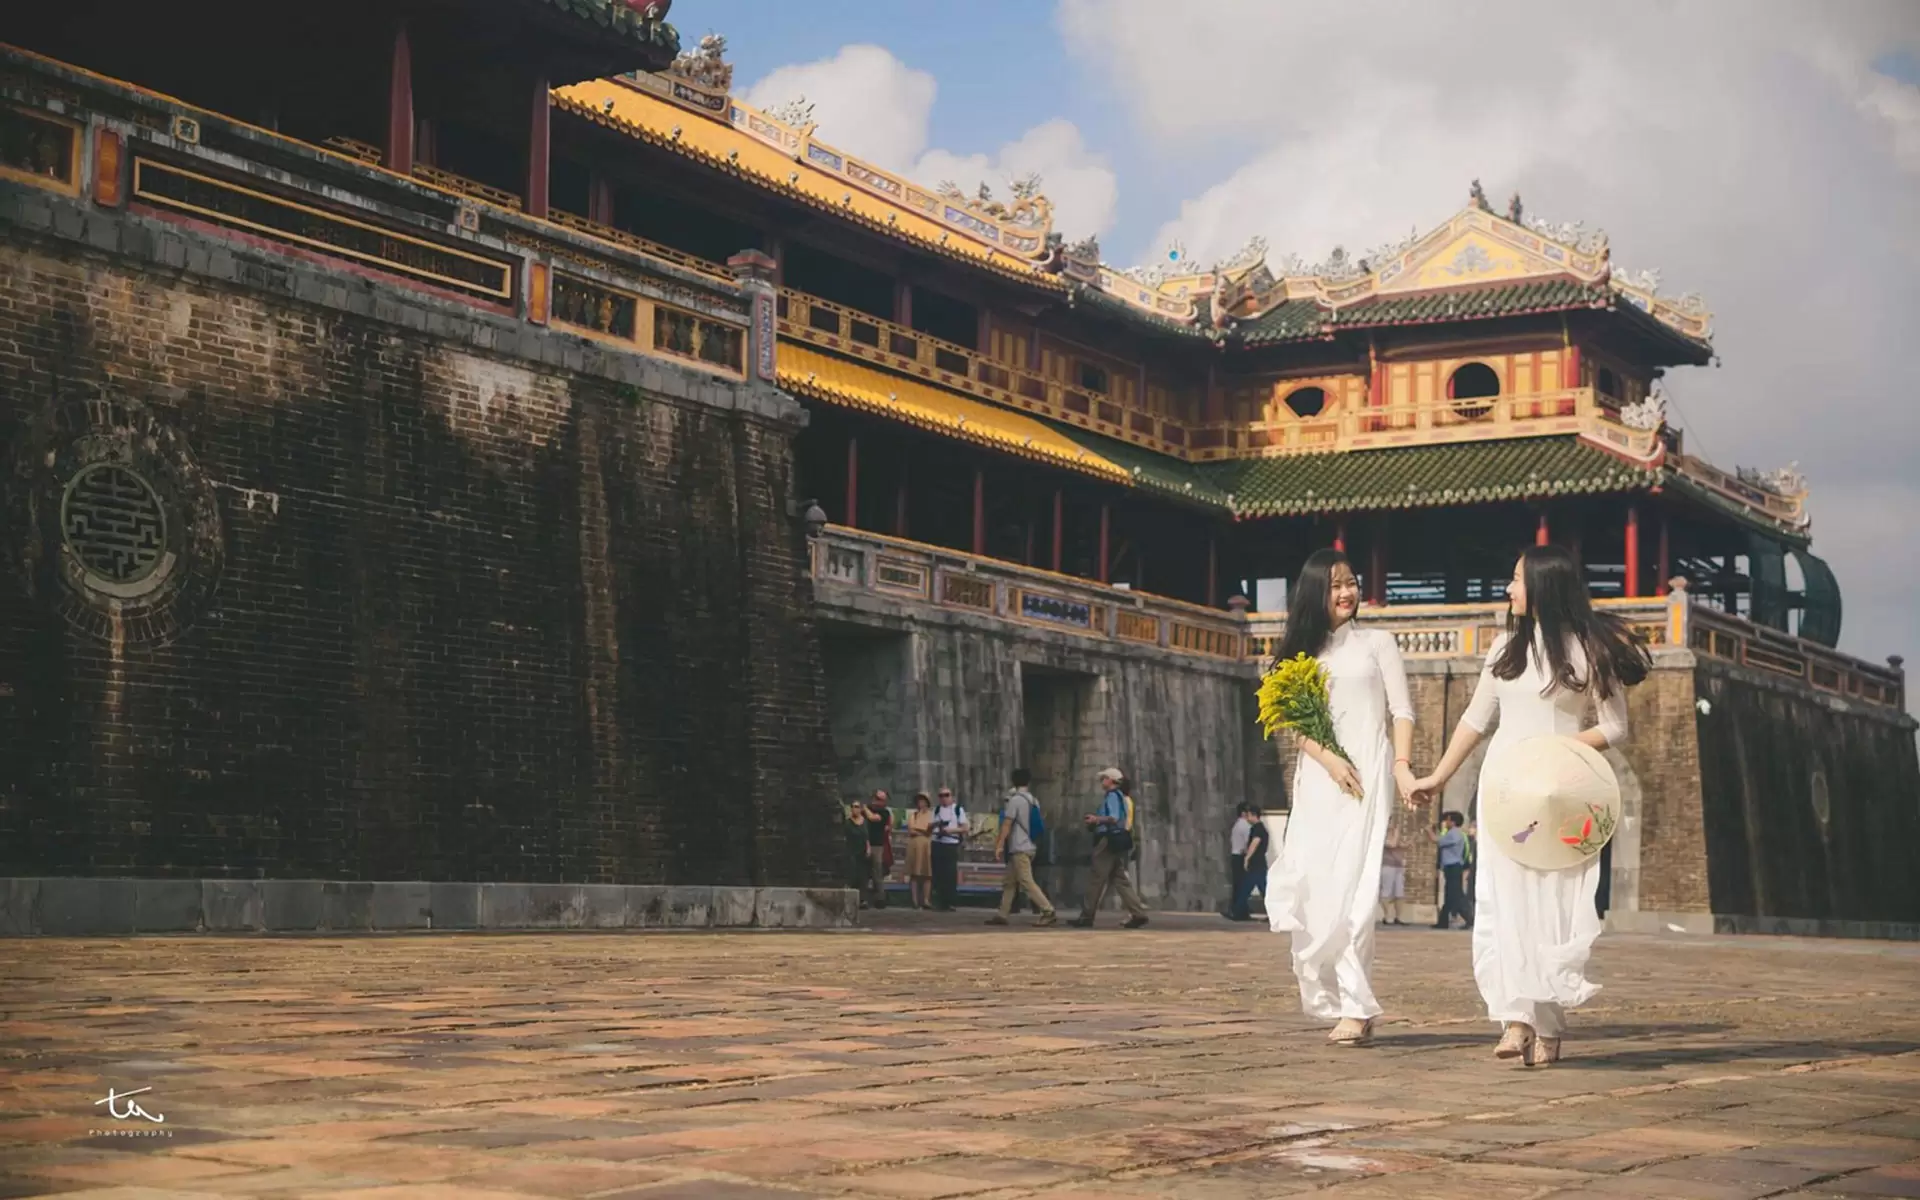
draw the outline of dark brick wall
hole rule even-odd
[[[381,299],[378,321],[0,230],[0,453],[9,499],[0,585],[0,876],[38,874],[797,885],[838,884],[840,847],[818,651],[789,496],[791,425],[427,337],[448,318],[425,301]],[[109,424],[161,432],[158,448],[192,456],[181,478],[160,481],[176,540],[194,519],[183,496],[211,497],[185,564],[205,585],[140,623],[76,604],[59,574],[59,473],[41,447],[74,439],[54,426],[90,398],[116,402]],[[682,390],[703,397],[725,390],[695,381]]]
[[[1699,694],[1708,700],[1709,712],[1697,714],[1705,832],[1708,839],[1713,912],[1726,915],[1862,921],[1920,922],[1920,771],[1913,728],[1894,712],[1876,713],[1741,669],[1703,658],[1697,672]]]

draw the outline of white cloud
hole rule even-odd
[[[921,156],[911,172],[919,180],[931,183],[952,180],[970,193],[979,182],[986,182],[1003,195],[1002,183],[1031,174],[1041,175],[1043,192],[1054,206],[1054,227],[1072,239],[1109,230],[1117,209],[1118,181],[1104,158],[1088,149],[1076,125],[1063,119],[1054,119],[1032,128],[990,157],[980,154],[959,156],[937,148]]]
[[[1815,488],[1815,551],[1833,563],[1849,605],[1842,646],[1871,660],[1903,651],[1920,660],[1920,547],[1908,521],[1916,498],[1907,480],[1920,456],[1920,424],[1905,358],[1920,311],[1920,90],[1872,68],[1884,55],[1920,45],[1920,14],[1905,0],[1809,5],[1770,0],[1621,0],[1604,11],[1515,0],[1439,4],[1357,0],[1218,0],[1173,9],[1159,0],[1061,0],[1058,24],[1072,52],[1110,77],[1143,135],[1137,168],[1151,169],[1199,143],[1240,157],[1220,178],[1195,180],[1191,197],[1149,243],[1180,237],[1197,259],[1227,255],[1253,233],[1313,260],[1338,243],[1355,252],[1444,220],[1465,203],[1469,180],[1479,177],[1497,208],[1518,188],[1531,211],[1556,220],[1583,218],[1610,231],[1616,265],[1662,268],[1669,291],[1700,291],[1714,310],[1724,369],[1676,369],[1668,378],[1687,419],[1691,446],[1725,465],[1799,462]],[[1202,80],[1168,64],[1205,64]]]
[[[859,44],[845,46],[831,58],[777,68],[746,90],[742,97],[755,107],[768,108],[803,97],[814,106],[814,117],[824,139],[879,166],[896,171],[908,168],[926,147],[928,123],[937,88],[933,75],[907,66],[881,46]]]
[[[998,197],[1006,200],[1006,182],[1032,173],[1042,176],[1042,191],[1055,206],[1054,227],[1074,238],[1107,231],[1116,213],[1118,189],[1114,173],[1103,158],[1090,150],[1073,122],[1055,118],[1035,126],[990,154],[961,155],[942,149],[927,149],[930,117],[938,86],[931,74],[909,67],[878,45],[848,45],[828,59],[779,67],[741,93],[748,103],[765,109],[802,97],[812,104],[819,137],[828,143],[930,186],[951,179],[970,195],[982,181],[993,187]]]

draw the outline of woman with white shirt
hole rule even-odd
[[[1356,628],[1359,584],[1344,553],[1323,549],[1309,557],[1295,585],[1277,663],[1303,653],[1316,657],[1328,676],[1328,692],[1337,738],[1348,759],[1303,736],[1283,845],[1266,893],[1270,928],[1292,934],[1292,961],[1306,1014],[1336,1023],[1328,1037],[1338,1045],[1365,1045],[1371,1041],[1374,1020],[1382,1011],[1369,983],[1384,841],[1392,817],[1396,784],[1403,797],[1412,798],[1414,781],[1409,762],[1413,716],[1404,665],[1391,633]]]
[[[1508,631],[1493,645],[1475,692],[1438,766],[1414,785],[1420,796],[1433,795],[1456,773],[1497,717],[1498,725],[1482,767],[1483,780],[1507,747],[1539,735],[1567,735],[1599,751],[1623,744],[1628,737],[1626,690],[1645,679],[1651,663],[1621,622],[1594,610],[1578,561],[1562,547],[1536,545],[1519,557],[1509,589]],[[1473,972],[1491,1018],[1504,1026],[1495,1056],[1536,1066],[1559,1060],[1567,1010],[1583,1004],[1600,989],[1584,977],[1588,956],[1602,926],[1594,901],[1601,867],[1598,855],[1578,867],[1546,872],[1521,865],[1496,847],[1478,856],[1473,941]]]

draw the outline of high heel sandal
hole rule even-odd
[[[1495,1052],[1495,1058],[1503,1060],[1517,1058],[1528,1059],[1532,1052],[1536,1039],[1535,1031],[1531,1026],[1517,1022],[1507,1023]]]
[[[1362,1047],[1372,1044],[1373,1023],[1371,1019],[1342,1018],[1329,1035],[1329,1040],[1336,1045]]]
[[[1545,1066],[1560,1061],[1562,1038],[1556,1037],[1536,1036],[1525,1055],[1525,1063],[1528,1067]]]

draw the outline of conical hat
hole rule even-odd
[[[1580,867],[1598,855],[1615,830],[1621,815],[1621,794],[1616,775],[1604,755],[1572,737],[1543,734],[1515,743],[1485,765],[1480,790],[1480,844],[1491,844],[1518,863],[1541,871]]]

